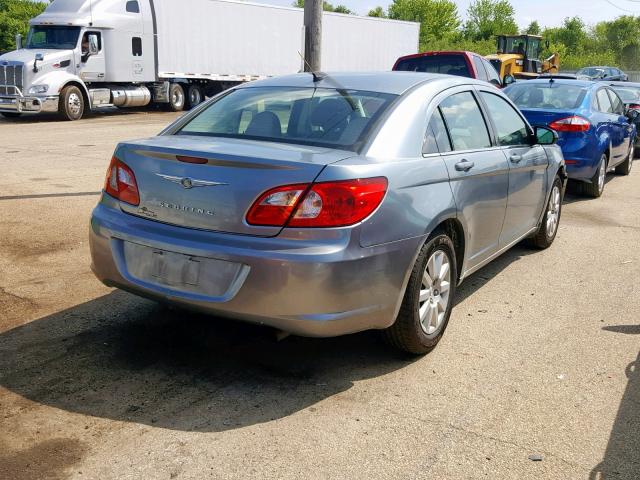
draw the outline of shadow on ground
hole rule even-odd
[[[326,398],[347,390],[357,381],[380,376],[404,367],[415,360],[399,354],[381,342],[377,332],[367,332],[338,338],[316,339],[293,337],[277,342],[271,329],[171,309],[120,291],[114,291],[108,295],[37,320],[0,334],[0,385],[30,400],[68,411],[99,417],[189,431],[223,431],[281,418],[311,406]],[[517,247],[468,279],[458,291],[459,302],[464,300],[510,264],[533,250]]]
[[[634,480],[640,478],[640,352],[636,359],[627,365],[625,372],[628,379],[627,386],[620,404],[604,457],[602,462],[593,469],[590,476],[590,480],[619,479]],[[640,335],[640,325],[605,326],[603,330],[620,334]]]

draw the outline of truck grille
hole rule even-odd
[[[14,86],[21,90],[23,87],[23,65],[4,65],[0,64],[0,95],[17,95],[15,88],[10,88]]]

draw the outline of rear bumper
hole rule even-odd
[[[0,96],[0,112],[13,113],[29,113],[52,112],[57,112],[58,110],[59,96],[35,96],[25,97],[21,95],[7,95],[3,96]]]
[[[565,161],[567,173],[570,179],[588,181],[594,176],[597,168],[598,162],[601,156],[601,153],[597,142],[586,135],[582,134],[564,134],[565,138],[562,138],[559,144],[561,147]],[[573,135],[575,138],[570,137],[566,139],[569,135]]]
[[[209,313],[266,325],[303,336],[333,336],[371,329],[382,329],[391,325],[396,317],[412,265],[423,239],[415,238],[363,249],[359,244],[359,228],[318,231],[285,231],[276,238],[264,238],[206,232],[163,224],[124,213],[107,197],[96,207],[91,218],[90,241],[93,272],[103,283],[146,297]],[[165,278],[161,281],[149,273],[155,268],[148,259],[157,254],[184,257],[204,265],[211,276],[201,273],[198,287],[177,283],[169,284]]]

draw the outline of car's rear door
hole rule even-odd
[[[621,158],[624,154],[624,130],[619,117],[615,112],[609,95],[606,88],[602,87],[597,90],[596,94],[597,102],[599,106],[599,112],[606,118],[603,118],[605,126],[609,136],[611,144],[611,157],[609,163],[610,166],[619,163]]]
[[[465,242],[466,258],[465,271],[472,269],[486,260],[499,249],[499,241],[506,210],[509,182],[508,178],[509,170],[508,163],[500,148],[494,145],[488,126],[478,102],[476,93],[472,86],[451,89],[434,100],[438,107],[432,115],[441,115],[448,135],[450,151],[442,153],[449,175],[459,217],[465,228],[466,236]]]
[[[545,150],[541,145],[532,144],[532,132],[521,114],[505,99],[495,91],[478,88],[479,96],[486,110],[487,116],[494,128],[498,143],[509,164],[509,195],[506,215],[500,239],[500,246],[510,245],[537,226],[546,197],[546,180],[548,160]]]

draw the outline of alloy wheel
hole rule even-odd
[[[423,274],[419,300],[419,312],[420,322],[423,330],[427,335],[431,335],[439,329],[445,318],[448,306],[451,281],[451,263],[447,254],[441,250],[437,250],[429,257]]]
[[[603,157],[600,164],[598,175],[598,192],[602,192],[604,188],[606,177],[606,159],[603,155]]]
[[[546,231],[547,237],[550,238],[554,236],[559,223],[560,210],[561,206],[561,197],[560,190],[557,185],[554,185],[551,194],[547,212]]]

